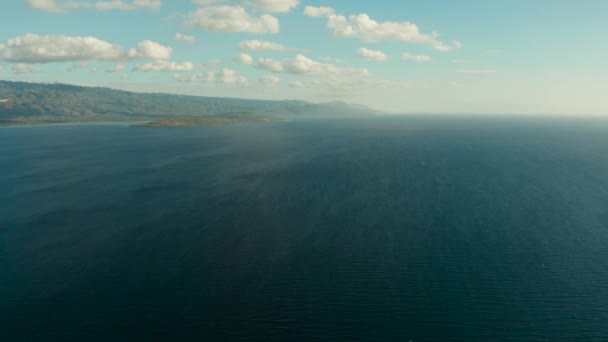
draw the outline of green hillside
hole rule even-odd
[[[339,102],[316,104],[299,101],[274,101],[188,96],[151,93],[136,93],[97,87],[85,87],[61,84],[46,84],[0,81],[0,125],[79,122],[142,121],[181,117],[197,117],[227,115],[238,113],[246,115],[283,118],[296,115],[362,115],[375,113],[370,109]]]

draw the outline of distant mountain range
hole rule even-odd
[[[98,87],[86,87],[61,84],[47,84],[0,81],[0,125],[82,122],[143,121],[177,118],[194,118],[210,116],[216,117],[225,115],[232,116],[236,113],[242,117],[247,115],[281,119],[292,116],[311,115],[368,115],[379,113],[367,107],[339,102],[317,104],[294,100],[278,101],[175,95],[155,93],[137,93]]]

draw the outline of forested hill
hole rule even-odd
[[[237,113],[283,117],[298,115],[362,115],[376,113],[371,109],[339,102],[316,104],[299,101],[274,101],[188,96],[151,93],[136,93],[97,87],[85,87],[61,84],[46,84],[0,81],[0,125],[47,123],[58,122],[132,121],[138,121],[177,117],[196,117]]]

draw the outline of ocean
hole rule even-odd
[[[234,341],[608,341],[608,119],[586,119],[421,115],[400,117],[324,118],[197,128],[134,128],[124,124],[93,124],[0,128],[0,341]]]

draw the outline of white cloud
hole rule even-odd
[[[190,75],[178,74],[173,74],[173,79],[179,82],[190,82],[201,81],[205,79],[205,75],[199,73],[199,74]]]
[[[151,71],[160,72],[178,72],[189,71],[194,68],[194,64],[191,62],[186,62],[180,63],[163,61],[159,60],[152,63],[148,63],[141,65],[136,65],[133,69],[134,71],[153,72]]]
[[[328,16],[335,15],[335,11],[333,8],[327,7],[320,7],[306,6],[304,12],[305,15],[311,17],[324,17]]]
[[[422,33],[416,24],[409,22],[378,22],[372,19],[366,14],[351,15],[347,17],[343,15],[337,15],[333,9],[328,7],[316,7],[306,6],[304,13],[310,17],[323,17],[327,18],[327,27],[333,30],[334,36],[342,38],[356,38],[368,42],[391,41],[398,41],[429,45],[440,51],[446,51],[459,48],[463,45],[459,42],[455,42],[450,46],[438,40],[438,34],[434,32],[430,34],[426,34]]]
[[[130,2],[126,2],[122,0],[114,0],[90,2],[88,1],[68,1],[46,0],[27,0],[28,4],[32,8],[53,13],[60,13],[75,9],[88,9],[104,11],[109,10],[126,10],[149,9],[159,9],[161,6],[161,0],[134,0]]]
[[[33,34],[27,34],[9,40],[0,52],[3,59],[10,62],[33,63],[42,63],[73,61],[96,60],[109,61],[125,59],[125,49],[94,37],[41,36]]]
[[[275,51],[284,51],[297,50],[299,49],[290,48],[283,45],[266,41],[254,40],[250,40],[248,41],[244,41],[239,44],[239,48],[243,50],[253,50],[260,51],[264,50]]]
[[[260,84],[264,85],[265,86],[274,86],[280,83],[280,78],[279,78],[275,76],[263,76],[258,80]]]
[[[264,12],[268,13],[279,12],[288,12],[296,8],[299,4],[300,0],[243,0],[240,1],[243,5],[253,7],[258,10]],[[215,4],[229,2],[226,0],[192,0],[193,3],[198,5],[205,6]]]
[[[271,59],[261,58],[263,59],[259,59],[256,63],[256,68],[257,68],[277,73],[283,72],[284,70],[283,62],[277,60]]]
[[[242,6],[213,6],[201,8],[187,15],[186,26],[199,28],[215,32],[239,32],[257,34],[279,33],[280,28],[279,20],[271,15],[266,14],[256,17],[249,15]]]
[[[178,32],[175,36],[175,39],[179,41],[182,41],[190,43],[194,43],[196,42],[196,38],[193,36],[183,34]]]
[[[131,49],[129,53],[129,58],[142,59],[153,59],[166,60],[170,59],[173,51],[171,47],[161,45],[161,44],[148,40],[146,40],[140,43],[139,43],[136,49]]]
[[[299,0],[253,0],[255,7],[265,12],[288,12],[295,8],[299,5]]]
[[[26,74],[38,72],[41,72],[41,69],[33,68],[28,65],[24,63],[19,63],[14,65],[13,65],[11,71],[15,74]]]
[[[341,67],[335,65],[318,62],[311,59],[303,55],[298,55],[293,59],[286,59],[281,61],[270,59],[260,59],[256,62],[254,64],[256,68],[278,73],[286,73],[310,76],[320,76],[324,77],[349,75],[352,76],[365,76],[369,74],[368,70],[364,69]]]
[[[457,70],[458,73],[471,74],[493,74],[497,72],[496,70],[486,69],[461,69]]]
[[[161,6],[161,0],[135,0],[130,3],[126,3],[120,0],[111,0],[109,1],[99,1],[95,3],[95,9],[100,10],[134,10],[143,8],[154,9],[159,9]]]
[[[54,0],[28,0],[28,3],[31,8],[37,9],[49,12],[57,13],[62,12],[66,9],[66,5],[65,4],[63,5],[59,4]]]
[[[402,59],[406,61],[425,62],[427,62],[431,60],[431,58],[430,56],[422,55],[412,55],[408,53],[403,53],[401,56]]]
[[[122,64],[118,64],[114,66],[107,69],[106,71],[110,73],[118,73],[126,71],[128,69],[127,65]]]
[[[172,48],[147,40],[140,43],[136,48],[126,51],[121,47],[94,37],[73,37],[60,35],[48,36],[41,36],[34,34],[25,35],[9,39],[6,44],[0,51],[0,57],[6,61],[20,63],[41,63],[64,62],[90,61],[94,60],[101,61],[122,61],[132,59],[169,59],[172,53]]]
[[[236,58],[235,56],[234,61],[240,64],[250,65],[253,64],[253,57],[247,54],[241,53]]]
[[[371,50],[366,48],[361,48],[357,50],[357,55],[361,58],[368,61],[385,61],[389,60],[390,57],[386,54],[384,52],[380,51]]]
[[[224,70],[213,72],[208,72],[206,76],[208,81],[213,81],[217,83],[232,84],[243,85],[247,84],[248,80],[247,78],[239,74],[235,71],[231,69],[222,69]]]
[[[447,45],[443,43],[439,43],[433,46],[436,50],[443,52],[451,51],[455,49],[459,49],[462,48],[462,43],[458,41],[455,41],[451,44],[453,45]]]

